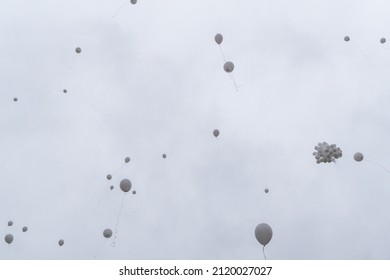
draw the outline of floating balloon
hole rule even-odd
[[[219,135],[219,131],[220,130],[216,129],[213,131],[213,135],[216,137],[220,136]]]
[[[121,179],[120,186],[120,187],[123,192],[127,192],[130,191],[130,190],[132,186],[132,184],[130,180],[128,179],[123,179],[122,181]]]
[[[164,154],[161,156],[165,159],[166,158],[166,154]]]
[[[222,35],[218,33],[218,34],[215,35],[215,41],[219,46],[221,44],[223,40],[223,36]]]
[[[335,162],[335,159],[342,157],[342,153],[341,149],[334,144],[329,145],[327,142],[319,143],[317,143],[319,144],[313,148],[317,151],[312,153],[313,154],[316,160],[317,164],[322,163],[326,163]]]
[[[265,223],[262,223],[258,225],[257,226],[255,229],[255,236],[257,240],[261,245],[266,246],[270,241],[272,237],[273,233],[272,229],[269,225]]]
[[[345,36],[344,39],[345,43],[346,42],[350,41],[350,37],[349,36]]]
[[[13,221],[9,221],[8,224],[8,226],[12,226],[13,225]]]
[[[63,89],[63,93],[67,93],[67,90],[65,89]]]
[[[106,238],[110,238],[112,235],[112,230],[107,228],[107,230],[106,228],[103,232],[103,236]]]
[[[134,194],[135,196],[136,192],[134,189],[132,193],[133,194]]]
[[[110,187],[110,190],[113,190],[114,188],[114,186],[112,184]]]
[[[267,188],[265,188],[264,192],[267,193],[269,192],[269,189]]]
[[[382,44],[386,43],[386,38],[381,38],[380,41],[381,45]]]
[[[125,163],[131,162],[130,161],[130,157],[126,157],[125,159]]]
[[[110,174],[109,174],[105,177],[109,180],[113,179],[112,178],[112,175]]]
[[[61,238],[58,242],[59,246],[63,246],[64,244],[64,240],[62,239]]]
[[[362,161],[364,157],[362,153],[358,152],[354,154],[354,160],[358,162]]]
[[[81,48],[79,47],[78,46],[75,50],[76,53],[81,53]]]
[[[16,102],[18,101],[18,98],[14,97],[16,98],[13,98],[13,101]]]
[[[228,61],[226,62],[225,63],[223,67],[225,71],[225,72],[230,73],[234,70],[234,64],[232,62]]]
[[[4,239],[5,239],[5,242],[9,244],[11,244],[12,243],[14,238],[12,234],[7,234]]]
[[[137,0],[131,0],[131,2],[130,0],[131,4],[136,4],[137,2]]]
[[[23,232],[26,232],[28,229],[27,225],[26,227],[25,225],[22,229]]]

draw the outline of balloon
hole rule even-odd
[[[386,39],[385,38],[381,38],[380,41],[380,43],[384,44],[386,41]]]
[[[110,187],[110,190],[113,190],[114,188],[114,186],[112,184]]]
[[[255,236],[258,242],[264,246],[266,246],[270,241],[272,237],[273,233],[272,229],[269,225],[265,223],[262,223],[258,225],[257,226],[255,229]]]
[[[22,229],[23,232],[26,232],[28,229],[27,225],[26,227],[25,225]]]
[[[350,37],[349,36],[345,36],[344,39],[345,43],[346,42],[350,41]]]
[[[136,193],[136,191],[134,189],[132,193],[135,195]]]
[[[105,229],[103,232],[103,236],[106,238],[110,238],[112,235],[112,230],[110,229]]]
[[[78,46],[75,50],[76,53],[81,53],[81,48],[79,47]]]
[[[223,40],[223,36],[222,35],[218,33],[218,34],[215,35],[215,41],[219,46],[221,44]]]
[[[165,159],[166,158],[166,154],[164,154],[161,156]]]
[[[364,157],[362,153],[358,152],[354,154],[354,160],[358,162],[362,161]]]
[[[105,177],[109,180],[113,179],[112,178],[112,175],[109,174]]]
[[[61,238],[58,242],[59,246],[63,246],[64,244],[64,240],[62,239]]]
[[[19,99],[15,97],[14,99],[13,97],[13,101],[17,102],[18,100]]]
[[[216,137],[220,136],[219,135],[219,131],[220,130],[216,129],[213,131],[213,135]]]
[[[9,221],[8,224],[8,226],[12,226],[13,225],[13,221]]]
[[[313,152],[313,154],[316,160],[317,165],[318,164],[322,162],[325,163],[335,162],[335,160],[341,157],[342,157],[342,153],[341,149],[334,144],[329,145],[326,141],[322,143],[317,143],[319,144],[313,148],[317,151]]]
[[[132,184],[130,180],[128,179],[123,179],[122,181],[121,179],[120,186],[120,187],[123,192],[127,192],[130,191],[130,190],[132,186]]]
[[[65,89],[63,89],[63,93],[67,93],[67,90]]]
[[[223,67],[225,71],[225,72],[230,73],[234,70],[234,64],[231,62],[229,61],[225,63]]]
[[[130,162],[130,158],[128,157],[125,158],[125,163],[126,163]]]
[[[264,191],[266,192],[264,193],[266,193],[270,192],[269,191],[268,187],[267,189],[266,187]]]
[[[12,234],[7,234],[5,237],[5,242],[9,244],[11,244],[12,243],[14,238]]]
[[[137,2],[137,0],[131,0],[131,2],[130,0],[131,4],[136,4]]]

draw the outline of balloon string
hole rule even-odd
[[[72,61],[68,69],[69,72],[72,68],[74,64],[77,54],[74,54]]]
[[[100,252],[104,246],[107,241],[107,239],[106,239],[97,251],[94,256],[94,259],[96,259],[96,256],[99,254],[97,253],[101,253]]]
[[[217,159],[216,168],[216,172],[218,172],[219,158],[219,149],[218,138],[216,139],[217,141],[216,140],[217,150]]]
[[[130,2],[124,2],[117,10],[115,15],[112,16],[113,18],[117,16],[120,10],[128,3]]]
[[[107,185],[103,186],[105,187],[105,189],[102,194],[97,204],[99,205],[103,198],[105,193],[107,192]],[[125,163],[123,164],[121,164],[123,165],[112,174],[112,177],[116,176],[116,174],[127,164]]]
[[[370,160],[367,159],[367,161],[375,164],[383,168],[386,172],[390,173],[390,169],[389,171],[386,167],[379,163],[374,161]]]
[[[229,73],[230,79],[231,79],[236,90],[238,93],[239,87],[242,85],[238,85],[236,82],[232,73]]]
[[[265,249],[264,251],[265,247],[263,244],[263,255],[265,260],[266,260]]]
[[[365,58],[369,60],[370,59],[361,49],[354,41],[352,41],[353,45],[365,56]]]
[[[223,52],[221,45],[219,45],[220,52],[225,63],[226,61],[227,63],[227,61]]]
[[[117,238],[117,236],[119,224],[120,217],[122,213],[122,211],[125,195],[126,193],[123,194],[123,195],[121,204],[119,213],[117,219],[115,229],[113,241],[111,245],[113,247],[115,247],[115,241]]]

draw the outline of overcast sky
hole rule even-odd
[[[254,228],[260,223],[267,223],[273,228],[273,237],[265,251],[268,259],[390,259],[390,171],[389,145],[390,99],[390,42],[379,44],[380,37],[390,38],[390,4],[384,0],[363,1],[341,0],[324,1],[192,0],[138,0],[136,6],[122,0],[42,0],[38,1],[0,0],[0,177],[0,230],[1,234],[0,259],[263,259],[262,247],[254,237]],[[325,141],[341,148],[343,155],[335,164],[317,164],[312,154],[317,143]],[[231,78],[223,69],[224,59],[213,37],[220,32],[224,38],[221,47],[226,59],[234,63],[233,80],[240,86],[237,92]],[[121,192],[119,182],[124,178],[130,179],[136,194]],[[115,234],[109,239],[104,239],[102,231],[110,227]],[[354,152],[362,152],[365,157],[361,163],[353,160]],[[4,235],[13,233],[14,241],[10,246],[4,242]],[[218,139],[213,136],[213,129],[220,129]],[[64,247],[57,246],[59,238],[65,241]],[[130,163],[124,164],[125,156],[131,157]],[[81,47],[82,53],[76,54],[75,47]],[[106,179],[107,173],[113,175],[111,182]],[[28,226],[28,232],[22,233],[22,226]],[[346,35],[351,37],[350,43],[343,40]],[[14,226],[6,226],[11,219]]]

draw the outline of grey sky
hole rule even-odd
[[[0,259],[262,259],[261,247],[253,236],[256,225],[265,221],[273,228],[274,236],[265,249],[268,259],[390,259],[389,172],[374,162],[390,167],[389,150],[389,75],[390,47],[379,43],[380,38],[389,37],[390,5],[385,1],[271,1],[141,0],[135,5],[121,1],[11,1],[1,0],[0,5],[0,126],[0,167],[2,180],[0,188],[0,233],[13,233],[15,240],[10,246],[1,241]],[[344,155],[335,164],[316,164],[312,153],[316,144],[323,141],[339,145]],[[120,217],[115,247],[111,246],[113,239],[105,240],[102,233],[105,228],[115,229],[123,194],[119,189],[119,181],[129,177],[137,194],[126,193]],[[228,74],[223,71],[223,59],[213,37],[217,32],[224,36],[222,47],[225,57],[236,65],[232,76],[240,87],[237,93]],[[366,158],[360,163],[353,161],[353,153],[360,151]],[[131,157],[131,162],[114,174],[123,165],[125,156]],[[217,140],[212,133],[216,127],[221,131]],[[63,238],[66,244],[60,248],[56,243]],[[111,181],[105,180],[108,173],[115,175]],[[352,38],[347,44],[343,39],[346,34]],[[75,54],[75,47],[81,47],[82,53]],[[11,228],[6,225],[9,219],[15,223]],[[25,234],[21,231],[24,225],[30,228]]]

